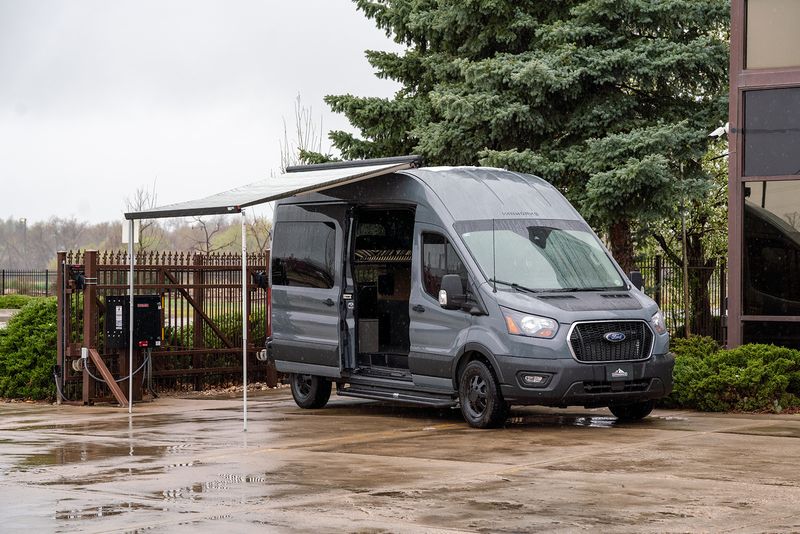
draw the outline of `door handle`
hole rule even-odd
[[[424,306],[417,304],[412,307],[412,310],[421,313],[425,311],[425,310]]]
[[[322,302],[328,306],[332,306],[336,303],[330,298],[328,298]]]

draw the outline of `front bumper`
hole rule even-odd
[[[501,389],[505,400],[511,404],[559,406],[581,405],[587,407],[597,407],[636,402],[664,397],[670,394],[673,385],[672,374],[675,359],[671,353],[653,356],[645,361],[620,364],[616,362],[580,363],[573,359],[554,359],[544,360],[511,356],[497,356],[497,362],[501,377]],[[542,373],[549,377],[544,387],[530,387],[522,384],[521,376],[526,373]],[[630,375],[622,379],[609,379],[610,374],[618,367],[624,367]]]

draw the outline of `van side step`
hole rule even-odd
[[[395,402],[399,402],[443,408],[448,408],[457,406],[457,401],[453,399],[450,395],[430,393],[415,391],[407,391],[395,389],[385,389],[378,387],[363,385],[350,386],[348,387],[337,387],[337,395]]]

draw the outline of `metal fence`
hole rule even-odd
[[[718,258],[714,263],[714,267],[689,267],[688,272],[690,282],[689,301],[690,318],[689,323],[691,334],[709,336],[721,343],[725,342],[726,331],[725,316],[725,309],[727,297],[727,266],[725,258]],[[638,262],[645,282],[644,291],[658,303],[665,316],[668,329],[672,335],[682,337],[686,335],[685,300],[682,266],[669,261],[661,256],[654,256]]]
[[[44,270],[10,270],[2,269],[0,272],[0,295],[13,294],[36,296],[48,296],[55,295],[56,285],[56,271]]]
[[[150,388],[181,388],[202,389],[208,386],[238,383],[241,378],[241,273],[241,256],[234,254],[205,255],[172,253],[138,254],[134,282],[136,294],[157,294],[162,296],[164,336],[163,346],[153,352],[148,375],[149,384],[142,384],[143,374],[133,383],[142,392]],[[84,403],[108,398],[113,393],[107,385],[82,369],[73,370],[72,363],[81,356],[81,347],[94,350],[94,367],[88,366],[90,371],[104,370],[122,380],[127,376],[127,352],[106,347],[103,332],[106,296],[127,294],[129,266],[127,253],[59,252],[60,270],[55,273],[43,271],[30,279],[42,279],[41,283],[28,285],[31,292],[38,287],[39,294],[57,293],[59,302],[58,351],[64,392],[73,399],[82,398]],[[723,343],[725,337],[724,310],[726,298],[726,264],[719,259],[714,268],[690,267],[690,322],[692,333],[711,336]],[[670,333],[679,337],[686,333],[682,268],[657,256],[638,262],[645,282],[644,290],[662,307]],[[248,357],[252,378],[274,380],[274,372],[255,362],[255,353],[263,347],[266,334],[267,291],[255,283],[254,274],[266,271],[270,262],[268,253],[248,255]],[[50,287],[51,278],[58,280]]]
[[[156,392],[160,389],[203,389],[207,387],[242,383],[242,284],[241,255],[235,254],[146,253],[137,255],[134,284],[136,294],[156,294],[161,296],[163,315],[163,344],[153,351],[146,372],[134,376],[135,401],[148,391]],[[71,400],[81,399],[85,403],[111,399],[114,390],[109,381],[94,378],[105,372],[119,378],[123,391],[127,392],[127,351],[106,346],[104,327],[106,319],[106,297],[127,294],[129,281],[129,262],[126,252],[59,252],[59,301],[58,348],[63,390]],[[267,291],[254,283],[254,274],[265,271],[269,261],[269,254],[250,254],[247,259],[248,271],[248,365],[251,379],[272,381],[265,366],[256,364],[255,353],[264,347],[266,332]],[[94,351],[89,363],[74,369],[72,363],[81,358],[82,346]],[[139,351],[134,366],[144,365],[145,356]]]

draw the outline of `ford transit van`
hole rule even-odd
[[[270,272],[271,311],[266,355],[280,372],[287,373],[295,401],[302,408],[323,408],[335,386],[337,395],[447,407],[459,406],[468,425],[480,428],[503,425],[511,405],[608,407],[619,419],[638,420],[650,414],[654,400],[670,394],[674,359],[669,352],[669,338],[659,307],[629,280],[582,217],[554,187],[539,177],[492,168],[411,168],[316,192],[300,194],[278,201],[275,211]]]

